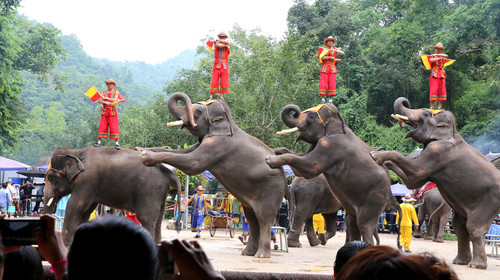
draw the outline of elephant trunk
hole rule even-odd
[[[298,121],[301,111],[300,109],[297,105],[291,104],[286,106],[282,109],[281,116],[281,117],[283,121],[287,126],[291,128],[298,127],[300,128],[300,124]]]
[[[418,113],[414,110],[410,109],[411,107],[410,103],[407,99],[403,97],[399,97],[394,103],[393,107],[396,114],[410,118],[408,119],[410,120],[414,120],[418,119]]]
[[[187,120],[193,128],[196,128],[196,124],[194,120],[194,117],[192,105],[190,98],[184,93],[180,92],[176,92],[169,97],[168,102],[168,107],[169,111],[177,120],[182,120],[185,124]],[[179,99],[185,103],[185,107],[179,105],[178,103]]]

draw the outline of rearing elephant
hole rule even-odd
[[[88,221],[90,215],[99,203],[118,209],[127,210],[135,213],[142,226],[151,233],[156,242],[161,241],[161,226],[165,209],[165,201],[169,192],[175,189],[180,193],[180,183],[176,175],[166,167],[160,165],[148,167],[142,164],[142,158],[139,152],[126,149],[117,150],[110,147],[91,147],[75,150],[67,148],[60,148],[53,151],[50,166],[45,175],[44,213],[54,213],[58,202],[61,197],[71,194],[66,210],[63,231],[64,243],[68,246],[71,242],[76,227],[82,223]]]
[[[424,144],[424,149],[420,155],[415,158],[410,159],[395,151],[381,152],[373,152],[372,156],[377,163],[385,165],[403,179],[408,188],[415,189],[430,181],[435,183],[443,197],[453,209],[455,214],[452,220],[452,224],[458,239],[458,253],[453,263],[463,265],[467,264],[471,267],[486,269],[487,261],[484,245],[484,237],[497,214],[500,212],[500,171],[477,150],[466,143],[456,130],[454,114],[446,110],[410,109],[410,102],[401,96],[394,102],[395,118],[401,122],[405,122],[414,128],[404,138],[411,137],[416,141]],[[472,241],[473,253],[469,248]]]
[[[250,228],[250,235],[247,245],[241,254],[259,257],[271,257],[270,238],[271,226],[279,208],[287,186],[283,168],[274,169],[269,167],[265,162],[265,155],[274,154],[272,150],[259,140],[247,134],[236,125],[232,118],[229,106],[222,100],[214,100],[192,104],[188,96],[183,93],[173,93],[168,100],[168,108],[170,112],[179,121],[173,122],[187,128],[189,132],[198,138],[199,142],[187,149],[181,150],[170,150],[155,148],[143,150],[143,162],[147,165],[153,165],[159,163],[167,163],[190,175],[196,175],[208,169],[221,183],[228,190],[242,203]],[[180,106],[177,101],[183,101],[186,106]]]
[[[414,191],[414,197],[417,197],[417,203],[423,203],[418,209],[418,220],[420,225],[422,225],[427,215],[428,218],[427,230],[423,239],[429,239],[435,242],[443,243],[444,231],[446,225],[449,221],[452,209],[443,198],[436,187],[434,187],[419,193],[418,189]],[[414,236],[418,238],[422,237],[422,231],[420,226],[419,229],[414,232]]]
[[[270,155],[266,157],[266,162],[274,168],[287,164],[291,166],[294,174],[310,179],[323,173],[334,193],[340,201],[350,216],[348,226],[348,230],[352,240],[358,240],[362,237],[364,241],[373,244],[373,235],[376,229],[378,219],[385,207],[393,197],[390,187],[390,180],[387,168],[371,163],[370,153],[372,149],[352,132],[345,123],[336,106],[332,104],[322,104],[302,112],[297,105],[288,105],[283,108],[281,116],[284,123],[296,131],[301,131],[297,139],[301,139],[311,144],[307,152],[300,156],[292,153],[283,148],[280,155]]]

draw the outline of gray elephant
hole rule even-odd
[[[301,131],[296,140],[300,139],[312,144],[304,155],[295,155],[283,147],[280,155],[270,155],[265,158],[270,167],[276,168],[286,164],[290,165],[295,174],[308,179],[323,174],[327,180],[333,192],[342,204],[350,216],[347,230],[352,240],[358,240],[362,237],[364,241],[374,244],[373,237],[379,217],[387,204],[393,197],[390,186],[390,180],[387,168],[371,163],[370,153],[372,149],[352,132],[345,123],[336,106],[332,104],[322,104],[302,112],[297,105],[288,105],[283,108],[281,116],[284,123],[293,129],[287,131]],[[398,241],[396,246],[401,246]]]
[[[439,192],[438,188],[434,187],[426,190],[420,193],[416,189],[414,192],[414,197],[417,197],[417,203],[423,203],[418,209],[418,220],[420,225],[422,225],[426,217],[428,217],[427,231],[425,232],[424,239],[432,240],[435,242],[443,243],[444,230],[446,225],[449,221],[452,209],[446,202]],[[422,238],[422,231],[420,226],[414,233],[414,237],[418,238]]]
[[[71,242],[76,227],[82,223],[88,221],[90,215],[99,203],[118,209],[134,212],[144,228],[151,233],[156,242],[161,241],[161,226],[165,209],[165,201],[168,193],[174,190],[180,193],[180,183],[176,175],[165,166],[157,165],[148,167],[143,165],[140,152],[124,149],[119,150],[109,147],[91,147],[76,150],[65,148],[60,148],[53,151],[50,166],[45,176],[44,213],[54,213],[58,202],[61,197],[71,194],[67,204],[64,220],[63,235],[64,243],[68,246]]]
[[[178,121],[173,123],[187,128],[189,132],[198,138],[198,143],[187,149],[181,150],[170,150],[155,148],[143,150],[143,162],[147,165],[154,165],[160,163],[167,163],[181,170],[189,175],[196,175],[208,169],[221,183],[228,190],[241,202],[250,228],[250,235],[247,245],[241,254],[259,257],[270,257],[271,226],[277,214],[287,186],[284,172],[282,168],[274,169],[269,167],[265,162],[265,156],[274,152],[261,141],[247,134],[236,125],[232,118],[229,106],[222,100],[214,100],[192,104],[188,96],[183,93],[173,93],[168,100],[168,108],[170,112]],[[185,106],[178,105],[178,101],[183,101]]]
[[[457,131],[455,124],[455,117],[451,112],[443,110],[434,111],[427,109],[410,109],[410,104],[408,100],[401,97],[394,102],[395,118],[413,127],[405,137],[411,137],[416,141],[424,144],[424,149],[418,157],[410,159],[395,151],[379,152],[373,152],[372,156],[377,163],[383,164],[392,170],[403,179],[408,188],[415,189],[420,187],[428,181],[436,183],[439,190],[444,199],[453,209],[455,213],[452,222],[458,241],[458,253],[452,263],[483,269],[487,268],[487,260],[484,245],[484,237],[496,216],[500,211],[500,171],[479,152],[464,141]],[[470,245],[471,241],[473,250],[471,254]]]
[[[303,225],[306,224],[306,229],[308,241],[311,246],[316,246],[320,244],[325,245],[330,238],[336,235],[336,223],[337,211],[342,207],[340,203],[334,195],[323,175],[310,179],[299,177],[294,178],[290,187],[290,230],[288,234],[288,246],[293,247],[300,247],[302,246],[299,240],[300,233]],[[313,215],[322,213],[325,220],[325,233],[320,233],[318,238],[314,230],[313,223]]]

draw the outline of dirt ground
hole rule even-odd
[[[245,246],[236,238],[242,231],[237,230],[234,238],[230,238],[229,234],[223,229],[217,229],[214,237],[210,237],[208,230],[203,230],[200,242],[214,266],[217,270],[264,272],[296,273],[333,274],[333,263],[338,249],[344,244],[345,232],[339,232],[324,246],[320,245],[316,247],[309,246],[306,236],[302,234],[300,238],[303,248],[289,248],[289,252],[277,250],[272,252],[272,258],[262,259],[241,255],[241,251]],[[465,266],[454,265],[450,263],[456,255],[457,246],[455,241],[445,241],[445,243],[436,243],[429,240],[417,239],[413,238],[410,249],[415,253],[429,252],[444,259],[457,273],[460,279],[478,279],[482,280],[495,279],[500,279],[500,258],[488,256],[488,268],[484,270],[472,269]],[[193,240],[194,234],[189,231],[184,230],[179,233],[173,230],[168,230],[163,225],[162,239],[184,239]],[[396,235],[386,234],[380,234],[381,244],[396,247]],[[492,247],[487,244],[486,249],[487,255],[491,254]],[[277,240],[279,245],[279,234]]]

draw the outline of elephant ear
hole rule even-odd
[[[64,173],[65,173],[67,178],[70,183],[75,179],[78,174],[85,170],[84,166],[80,159],[77,157],[73,155],[65,155],[66,160],[64,169]]]
[[[346,125],[345,121],[335,106],[327,104],[327,105],[323,106],[327,108],[322,110],[322,115],[325,115],[326,121],[325,120],[326,131],[326,135],[337,134],[345,134],[346,132]]]
[[[456,135],[455,120],[454,116],[450,112],[442,111],[434,115],[435,123],[435,128],[431,135],[431,139],[440,140],[444,140],[454,145],[456,144],[456,140],[455,133]]]
[[[213,102],[205,106],[207,110],[209,117],[210,127],[208,132],[205,137],[218,136],[232,136],[233,134],[230,117],[230,112],[228,112],[228,108],[224,108],[222,104],[218,102]]]

